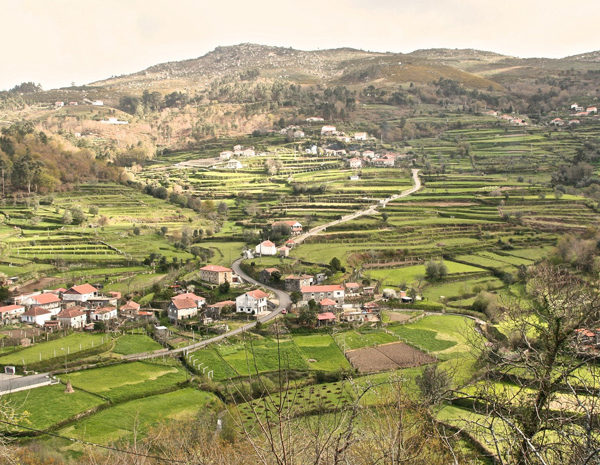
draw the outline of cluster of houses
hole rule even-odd
[[[501,120],[506,121],[514,126],[528,126],[528,123],[524,119],[506,114],[501,114],[495,110],[486,110],[483,114],[496,117]]]
[[[585,116],[596,115],[598,114],[598,110],[596,106],[589,106],[584,109],[584,107],[576,103],[572,103],[570,107],[571,112],[573,112],[573,116]]]
[[[142,318],[153,317],[153,312],[142,312],[139,305],[131,301],[122,306],[119,312],[117,307],[121,294],[117,292],[111,292],[106,295],[101,295],[96,287],[86,283],[74,286],[68,289],[61,288],[52,290],[23,294],[13,297],[12,304],[0,307],[0,318],[3,324],[10,324],[18,322],[39,326],[48,329],[68,328],[79,329],[92,329],[95,322],[107,322],[118,319],[119,314],[132,318]]]
[[[336,137],[336,139],[342,142],[349,143],[355,141],[365,141],[374,139],[373,137],[369,136],[369,134],[365,132],[357,132],[350,136],[346,135],[344,132],[338,131],[336,127],[331,125],[324,125],[321,129],[321,136],[327,136]]]
[[[104,102],[101,100],[94,100],[84,99],[82,103],[87,104],[94,106],[104,106]],[[54,104],[54,108],[57,109],[62,108],[67,104],[63,101],[56,101]],[[79,103],[76,101],[71,101],[67,103],[70,106],[78,106]]]
[[[253,147],[245,147],[241,145],[235,145],[232,151],[224,151],[219,154],[219,159],[223,164],[219,165],[226,169],[230,169],[235,170],[243,168],[243,164],[238,160],[233,157],[245,158],[249,158],[257,156],[262,156],[266,154],[262,153],[257,153]]]

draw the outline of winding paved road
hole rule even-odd
[[[184,347],[170,350],[161,350],[153,352],[141,354],[135,354],[123,357],[125,360],[141,360],[172,355],[182,354],[186,355],[190,352],[203,348],[210,344],[247,331],[255,327],[258,320],[262,323],[269,321],[281,314],[282,310],[289,308],[291,301],[289,294],[286,292],[261,283],[248,275],[242,270],[241,265],[242,259],[240,258],[232,263],[232,268],[236,274],[242,278],[246,282],[265,288],[276,295],[279,301],[278,307],[267,315],[261,317],[256,321],[251,322],[241,327],[218,336],[212,337]],[[389,202],[410,195],[419,190],[422,186],[418,173],[419,169],[412,169],[413,187],[404,191],[399,194],[395,194],[369,207],[323,225],[318,226],[299,236],[294,239],[294,244],[299,244],[309,237],[313,236],[325,230],[329,227],[349,221],[365,215],[374,214],[380,207],[385,208]]]
[[[351,214],[344,216],[341,218],[311,229],[307,232],[296,237],[293,240],[295,244],[300,244],[309,237],[314,236],[332,226],[344,223],[353,220],[362,216],[376,213],[379,207],[385,208],[389,202],[412,194],[420,190],[422,186],[421,181],[418,175],[419,169],[412,169],[413,187],[404,191],[399,194],[395,194],[365,209],[359,210]]]

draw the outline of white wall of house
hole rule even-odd
[[[256,314],[267,310],[267,298],[265,297],[257,299],[247,294],[240,295],[236,299],[236,312],[241,313]]]

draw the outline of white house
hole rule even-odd
[[[267,311],[267,302],[268,294],[258,289],[257,289],[236,297],[236,312],[241,313],[246,313],[254,315],[262,312]]]
[[[368,158],[371,159],[375,157],[375,153],[373,151],[369,150],[365,151],[362,154],[364,158]]]
[[[324,118],[320,117],[308,117],[307,119],[306,117],[306,122],[323,122],[324,120]]]
[[[95,106],[103,106],[104,104],[102,100],[94,100],[93,102],[92,100],[92,105]]]
[[[168,308],[168,318],[172,321],[176,321],[180,320],[189,319],[197,315],[198,313],[198,307],[197,303],[193,300],[188,298],[172,298],[171,303]]]
[[[305,153],[308,154],[317,155],[318,153],[318,147],[315,145],[313,145],[309,148],[305,149]]]
[[[233,152],[231,151],[224,151],[220,153],[219,158],[224,161],[231,159],[232,155],[233,157]]]
[[[335,126],[332,126],[326,125],[321,128],[321,135],[335,135],[337,131]]]
[[[100,307],[90,312],[90,321],[107,321],[112,320],[117,318],[117,307]]]
[[[272,229],[276,229],[277,227],[285,225],[286,226],[290,228],[290,231],[291,235],[298,235],[302,233],[303,229],[302,225],[300,222],[293,220],[285,220],[281,221],[277,221],[272,224]]]
[[[255,250],[256,254],[263,255],[273,255],[271,256],[277,255],[277,249],[274,243],[269,240],[266,240],[256,246]]]
[[[9,322],[20,317],[25,311],[25,307],[22,305],[9,305],[0,307],[0,321],[5,322]]]
[[[349,164],[350,168],[354,169],[358,169],[362,167],[362,160],[359,158],[352,158],[349,160]]]
[[[73,306],[62,311],[56,316],[61,325],[65,327],[76,328],[82,328],[87,322],[87,318],[86,314],[81,307]]]
[[[51,319],[52,315],[49,311],[42,308],[36,307],[32,307],[21,315],[21,321],[25,323],[38,325],[39,326],[43,326],[45,322]]]
[[[589,106],[591,107],[587,107],[585,111],[589,113],[592,113],[597,114],[598,112],[598,111],[597,107],[593,106]]]
[[[87,283],[80,285],[74,286],[69,289],[63,293],[63,300],[67,301],[86,302],[90,299],[98,295],[98,289]]]
[[[368,137],[368,134],[365,132],[358,132],[354,134],[354,139],[358,141],[366,141]]]
[[[243,164],[238,160],[230,160],[225,164],[225,168],[235,170],[243,168]]]

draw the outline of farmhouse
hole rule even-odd
[[[372,164],[377,167],[392,167],[395,165],[395,161],[396,157],[392,155],[385,155],[378,158],[376,158],[372,160]]]
[[[589,106],[591,107],[587,107],[585,111],[589,113],[597,114],[598,112],[598,111],[597,107],[593,106]]]
[[[233,152],[231,151],[222,151],[219,156],[220,160],[225,161],[231,159],[232,155],[233,157]]]
[[[272,268],[266,268],[262,270],[259,274],[259,280],[264,283],[266,283],[270,282],[273,277],[274,272],[275,273],[279,273],[280,277],[281,273],[279,269],[271,267]]]
[[[344,284],[346,295],[351,296],[355,296],[360,295],[361,284],[354,282],[350,282]]]
[[[375,157],[375,152],[370,150],[366,150],[368,151],[363,151],[362,155],[364,158],[368,158],[371,159]]]
[[[122,314],[136,315],[139,311],[141,307],[140,304],[137,303],[131,300],[130,299],[127,303],[120,307],[120,310]]]
[[[91,321],[107,321],[112,320],[117,318],[117,307],[101,307],[91,311],[89,315]]]
[[[206,303],[206,299],[193,293],[185,293],[174,296],[172,299],[191,300],[196,304],[197,308],[201,308]]]
[[[236,305],[236,301],[227,300],[225,301],[218,302],[206,305],[205,315],[207,318],[211,318],[214,320],[219,319],[223,310],[231,308],[232,310]]]
[[[35,295],[26,301],[30,304],[29,305],[37,307],[49,311],[52,315],[56,315],[60,312],[61,300],[56,294],[50,293],[45,293],[43,294]]]
[[[274,243],[269,240],[266,240],[256,246],[255,251],[257,254],[261,255],[272,256],[277,255],[277,249]]]
[[[338,304],[343,304],[345,292],[342,285],[316,285],[312,286],[304,286],[301,288],[302,298],[303,302],[308,303],[310,300],[314,300],[318,302],[326,298],[332,299],[334,301]]]
[[[550,124],[556,126],[562,126],[564,125],[564,121],[560,118],[553,118],[555,119],[551,120]]]
[[[206,265],[200,269],[200,280],[213,284],[219,285],[225,282],[232,283],[232,276],[233,272],[232,269],[223,266],[215,265]]]
[[[318,325],[320,326],[324,324],[330,324],[335,322],[336,320],[336,316],[334,313],[330,312],[322,312],[324,313],[319,313],[317,316]]]
[[[361,168],[362,166],[362,160],[359,158],[352,158],[349,160],[349,164],[350,168],[355,169]]]
[[[22,305],[9,305],[0,307],[0,319],[3,323],[7,323],[11,322],[16,319],[25,312],[25,307]]]
[[[57,315],[57,319],[63,327],[68,327],[78,329],[83,327],[87,322],[87,317],[82,308],[77,306],[74,306],[63,310]]]
[[[236,312],[241,313],[246,313],[254,315],[267,311],[267,300],[268,294],[259,289],[255,289],[237,297],[236,300]]]
[[[344,311],[340,316],[340,320],[348,322],[361,322],[361,323],[365,321],[365,316],[366,316],[363,312],[355,310],[350,310],[352,311]]]
[[[337,302],[331,299],[327,298],[323,299],[319,302],[319,303],[323,311],[334,311],[338,306]]]
[[[86,302],[90,299],[98,295],[98,289],[86,283],[81,285],[75,286],[72,287],[63,293],[63,300],[67,301]]]
[[[186,298],[172,298],[170,304],[168,308],[168,318],[172,321],[176,321],[180,320],[189,319],[197,315],[198,313],[198,305],[194,300]]]
[[[368,134],[365,132],[358,132],[354,134],[354,139],[358,141],[366,141],[368,138]]]
[[[274,230],[279,228],[283,228],[287,229],[288,227],[291,235],[298,235],[302,233],[303,229],[302,224],[295,220],[285,220],[283,221],[279,221],[272,223],[272,229]]]
[[[337,131],[335,126],[332,126],[326,125],[321,128],[321,135],[335,135]]]
[[[25,323],[38,325],[39,326],[43,326],[46,321],[50,320],[52,316],[51,312],[42,308],[33,306],[28,310],[21,315],[21,321]]]
[[[580,124],[580,120],[576,119],[572,119],[574,120],[569,120],[568,124],[571,126]]]
[[[573,103],[572,105],[571,103],[570,109],[573,111],[580,112],[578,111],[583,111],[583,107],[577,104],[578,103]]]
[[[313,276],[309,275],[289,275],[284,278],[285,282],[285,290],[292,292],[297,291],[295,292],[300,292],[302,287],[310,286],[313,282]]]
[[[307,119],[306,117],[306,122],[323,122],[324,120],[324,118],[320,117],[308,117]]]
[[[280,257],[288,257],[290,252],[290,248],[286,246],[282,246],[277,249]]]

